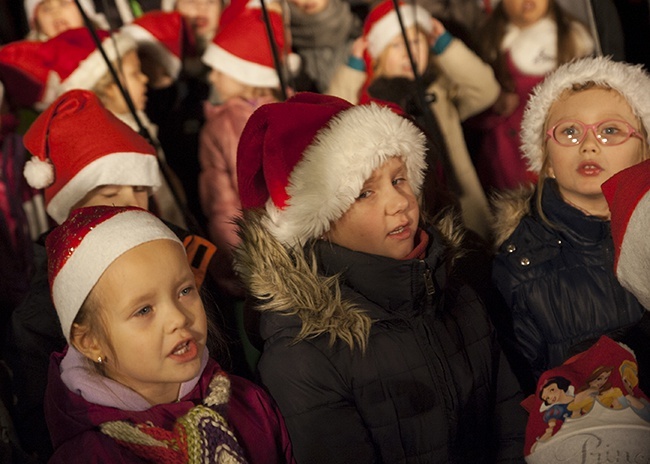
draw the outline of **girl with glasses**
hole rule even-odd
[[[600,185],[618,172],[648,158],[648,128],[650,124],[650,76],[639,67],[599,57],[581,59],[562,66],[536,87],[525,111],[522,126],[522,151],[530,170],[540,176],[535,191],[519,191],[502,194],[495,202],[497,213],[496,232],[498,251],[493,267],[493,278],[511,310],[514,339],[527,362],[528,380],[535,380],[544,371],[562,363],[572,345],[637,321],[642,317],[643,309],[634,296],[621,287],[612,271],[614,253],[610,227],[610,211]]]

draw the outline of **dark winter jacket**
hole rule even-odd
[[[542,209],[553,226],[543,221],[535,205],[535,195],[521,191],[499,201],[497,221],[500,247],[494,261],[493,279],[512,311],[515,336],[523,354],[528,360],[536,378],[544,371],[561,364],[565,359],[571,346],[584,340],[594,339],[615,329],[637,322],[642,316],[644,310],[635,297],[620,285],[613,271],[613,245],[609,222],[584,214],[564,201],[558,192],[555,180],[547,179],[543,190]]]
[[[525,415],[519,403],[523,396],[499,347],[484,307],[474,292],[453,274],[442,237],[432,229],[425,259],[399,260],[352,251],[321,240],[313,243],[314,265],[310,262],[311,246],[304,253],[290,254],[259,224],[259,218],[249,211],[242,224],[243,243],[236,256],[237,268],[262,309],[260,329],[265,342],[259,368],[261,379],[279,405],[289,430],[296,458],[300,463],[431,463],[517,461],[522,459]],[[300,333],[305,337],[295,342]]]
[[[131,424],[143,424],[171,431],[178,418],[188,413],[189,409],[201,403],[208,393],[210,382],[221,369],[215,361],[209,360],[196,386],[186,395],[177,402],[153,406],[143,411],[127,411],[116,408],[90,403],[81,396],[69,390],[62,380],[59,371],[64,354],[55,352],[51,361],[45,401],[46,416],[55,451],[50,463],[140,463],[147,462],[101,431],[99,425],[111,421],[125,421]],[[226,419],[249,463],[271,464],[292,463],[291,447],[286,429],[279,411],[266,392],[248,380],[235,376],[230,376],[230,398],[226,407]]]

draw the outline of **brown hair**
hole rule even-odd
[[[493,68],[497,79],[502,87],[509,92],[514,92],[514,81],[508,70],[505,55],[501,49],[501,44],[505,35],[509,21],[502,2],[500,1],[479,31],[478,50],[479,56]],[[553,0],[549,0],[547,16],[553,18],[557,26],[557,67],[577,57],[578,46],[572,34],[572,22],[580,22],[561,7]]]

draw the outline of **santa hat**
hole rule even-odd
[[[10,43],[0,48],[0,79],[4,82],[9,100],[14,104],[23,107],[44,107],[46,98],[45,93],[46,82],[50,71],[45,63],[45,59],[42,55],[42,42],[23,40]]]
[[[280,86],[280,81],[274,64],[272,51],[262,11],[258,8],[252,7],[243,8],[236,18],[222,24],[212,42],[208,46],[202,57],[204,63],[214,69],[224,73],[242,83],[254,87],[276,88]],[[274,11],[267,11],[272,28],[274,39],[279,55],[282,56],[285,45],[283,26],[283,20],[280,14]]]
[[[242,133],[238,149],[237,168],[240,199],[244,209],[265,207],[268,214],[268,228],[279,241],[288,246],[300,246],[328,231],[332,222],[340,218],[356,200],[364,183],[371,175],[373,171],[391,157],[399,156],[403,158],[408,172],[408,179],[415,193],[419,193],[425,168],[425,138],[422,132],[409,120],[387,107],[373,103],[355,106],[337,97],[304,92],[296,95],[285,102],[263,105],[251,115]]]
[[[543,165],[546,134],[546,122],[549,110],[552,105],[564,91],[572,89],[574,85],[579,85],[591,82],[595,84],[616,90],[624,97],[634,113],[641,121],[650,140],[650,84],[650,76],[641,65],[635,65],[614,61],[610,58],[601,56],[578,59],[563,65],[546,77],[544,81],[536,86],[527,103],[521,127],[522,152],[528,163],[530,170],[539,173]]]
[[[74,210],[66,221],[50,233],[45,241],[48,261],[48,276],[52,299],[60,321],[64,336],[69,341],[71,327],[78,312],[89,294],[106,269],[121,255],[139,245],[156,240],[170,240],[176,242],[184,249],[183,245],[174,233],[149,211],[134,207],[94,206]]]
[[[35,19],[35,15],[36,9],[44,0],[25,0],[24,3],[26,17],[30,25],[33,25]],[[91,19],[97,15],[95,10],[94,5],[92,0],[80,0],[80,4],[84,11]]]
[[[24,176],[33,188],[45,188],[44,193],[47,213],[58,223],[62,223],[67,217],[72,207],[94,188],[104,185],[123,185],[157,187],[161,185],[155,149],[143,138],[105,108],[93,92],[74,90],[64,94],[36,119],[25,134],[23,140],[25,146],[33,156],[25,165]]]
[[[399,20],[393,4],[392,0],[385,0],[376,6],[368,15],[365,20],[364,27],[364,35],[368,42],[367,51],[372,59],[377,59],[385,48],[396,36],[401,34],[401,30]],[[405,4],[400,2],[399,10],[405,30],[417,24],[428,34],[431,34],[433,28],[430,13],[422,7],[418,5]]]
[[[617,173],[602,185],[602,190],[608,202],[611,213],[611,229],[615,250],[615,272],[622,285],[637,297],[640,303],[650,311],[650,241],[647,234],[650,229],[650,159],[638,164]]]
[[[55,98],[67,91],[73,89],[79,89],[92,90],[102,78],[109,73],[109,68],[101,52],[97,47],[92,35],[85,27],[66,31],[44,43],[42,53],[46,60],[45,64],[51,71],[46,88],[46,92]],[[136,43],[130,36],[120,33],[111,33],[101,30],[96,30],[97,34],[101,42],[103,50],[111,63],[116,63],[118,59],[128,52],[136,49]]]
[[[183,49],[184,31],[184,21],[179,12],[169,12],[151,11],[136,19],[133,23],[125,25],[121,30],[123,34],[131,36],[135,41],[139,49],[151,54],[154,59],[161,64],[172,78],[177,78],[182,66],[181,58]]]

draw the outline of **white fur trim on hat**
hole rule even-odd
[[[224,73],[242,83],[253,87],[274,88],[279,87],[280,84],[276,69],[272,68],[240,58],[215,44],[211,43],[207,48],[202,57],[202,61],[208,66],[219,71]]]
[[[89,56],[80,63],[75,70],[61,83],[57,93],[57,97],[69,90],[76,89],[89,90],[93,90],[94,86],[110,71],[100,51],[95,49]],[[115,33],[112,37],[108,37],[102,41],[103,48],[110,62],[115,63],[119,57],[123,57],[128,52],[136,49],[136,43],[133,38],[125,34]]]
[[[375,59],[379,56],[387,45],[399,34],[401,34],[401,30],[397,14],[393,9],[376,22],[371,28],[367,35],[368,51],[372,58]],[[431,14],[426,10],[417,4],[414,9],[412,5],[400,5],[400,11],[404,28],[407,29],[416,24],[418,25],[428,34],[432,33],[433,26],[431,20]]]
[[[100,223],[87,233],[55,277],[52,286],[52,298],[59,317],[64,336],[69,341],[71,326],[78,312],[94,286],[111,263],[124,253],[137,246],[154,240],[165,239],[174,241],[184,248],[177,236],[158,219],[151,214],[140,211],[128,211],[116,215],[109,219]]]
[[[52,198],[47,207],[47,213],[59,224],[63,223],[69,215],[71,208],[83,199],[85,195],[98,186],[107,185],[121,185],[142,186],[156,188],[160,186],[161,181],[156,156],[138,153],[114,153],[99,158],[84,167]]]
[[[182,65],[180,58],[175,55],[162,44],[153,34],[143,27],[137,24],[127,24],[121,28],[121,33],[128,35],[135,41],[140,49],[151,53],[154,59],[164,67],[170,77],[176,79],[180,72]]]
[[[528,163],[530,170],[539,173],[543,165],[545,138],[545,129],[548,113],[552,105],[564,91],[570,89],[576,84],[583,84],[590,82],[616,90],[624,97],[634,113],[641,121],[647,132],[650,127],[650,76],[644,70],[641,65],[633,65],[614,61],[607,57],[595,57],[578,59],[561,66],[541,83],[536,86],[526,106],[521,128],[522,152]]]
[[[328,231],[332,222],[340,218],[352,205],[358,197],[365,182],[375,170],[391,157],[399,156],[403,158],[408,171],[408,181],[417,196],[420,191],[426,166],[425,157],[425,136],[413,123],[388,108],[373,104],[355,106],[339,113],[331,119],[327,125],[317,133],[313,141],[306,149],[301,160],[291,172],[287,189],[288,199],[286,208],[279,210],[270,198],[265,206],[269,216],[268,228],[280,242],[290,246],[300,246]]]
[[[25,0],[24,3],[26,18],[30,24],[34,21],[34,17],[36,8],[43,0]],[[80,0],[81,6],[86,14],[90,17],[95,16],[96,12],[92,0]]]
[[[163,11],[170,12],[175,10],[176,2],[176,0],[162,0],[161,3],[161,10]]]
[[[631,215],[622,239],[616,272],[618,279],[624,288],[632,292],[646,309],[650,310],[650,289],[648,285],[650,273],[650,240],[648,240],[648,232],[650,228],[650,190],[643,195]]]

